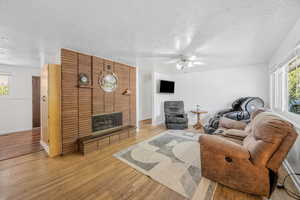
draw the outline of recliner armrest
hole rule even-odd
[[[187,113],[183,113],[181,114],[177,113],[179,114],[173,113],[171,114],[165,114],[166,119],[168,117],[176,117],[187,118]]]
[[[224,135],[222,136],[236,139],[243,141],[242,140],[248,136],[247,132],[241,130],[235,129],[226,129],[226,131],[225,129],[221,135]]]
[[[232,129],[244,130],[246,128],[247,124],[247,123],[240,121],[230,119],[225,117],[221,117],[219,121],[219,128]]]
[[[208,149],[211,153],[216,152],[214,153],[224,154],[224,156],[228,156],[233,158],[244,159],[249,159],[250,157],[250,153],[242,146],[233,142],[217,136],[209,135],[201,135],[199,139],[201,152],[202,151],[202,147],[207,150]]]

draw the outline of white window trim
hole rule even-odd
[[[295,59],[298,56],[294,56],[285,64],[278,68],[273,72],[270,74],[271,78],[270,86],[271,92],[270,91],[271,103],[271,109],[277,114],[294,124],[297,129],[300,129],[300,115],[293,113],[288,111],[288,73],[289,69],[288,64],[291,60]],[[281,86],[281,94],[279,94],[279,87],[278,89],[279,83],[279,74],[282,75]],[[281,101],[281,105],[277,105],[280,103]]]

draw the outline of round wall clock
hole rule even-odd
[[[117,87],[118,78],[117,77],[114,73],[111,73],[107,74],[103,76],[99,79],[99,84],[102,89],[106,92],[113,92]]]
[[[79,82],[81,85],[85,85],[89,84],[89,78],[86,74],[82,73],[79,75]]]

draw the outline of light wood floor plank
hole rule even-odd
[[[63,199],[74,200],[84,199],[93,200],[121,200],[125,199],[146,200],[181,200],[185,199],[181,195],[162,185],[132,168],[121,161],[113,157],[113,154],[132,145],[154,136],[165,130],[163,126],[153,127],[147,124],[139,130],[136,136],[118,142],[96,152],[91,153],[85,156],[78,154],[72,154],[54,158],[48,158],[44,152],[38,152],[8,160],[0,161],[0,199],[24,200],[31,199],[43,200],[46,199],[65,200]],[[253,196],[238,192],[221,185],[216,185],[214,200],[232,199],[255,200]],[[283,191],[277,190],[272,197],[272,200],[288,199],[287,195]],[[196,196],[193,200],[209,200],[203,197],[204,190],[207,190],[207,185],[198,190]],[[209,179],[203,179],[203,184],[208,184]]]

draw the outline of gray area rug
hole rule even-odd
[[[114,156],[132,167],[148,176],[171,189],[179,193],[190,200],[196,191],[201,180],[200,157],[200,147],[198,141],[200,134],[186,131],[173,130],[169,130],[142,142],[132,146],[117,153]]]

